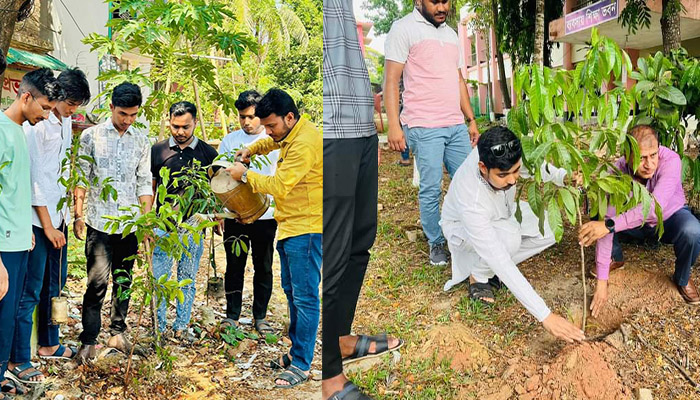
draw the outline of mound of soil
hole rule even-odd
[[[470,371],[475,369],[484,364],[488,359],[487,349],[482,345],[472,336],[464,325],[460,324],[452,324],[445,326],[437,326],[428,331],[425,339],[418,350],[414,352],[413,359],[429,359],[436,355],[437,361],[450,360],[451,364],[451,368],[457,371]]]
[[[614,400],[625,399],[630,397],[617,376],[605,359],[603,355],[615,351],[605,343],[584,343],[579,345],[568,347],[560,353],[542,379],[543,384],[550,395],[542,395],[537,398],[548,399],[557,399],[568,398],[582,400]],[[534,389],[532,386],[526,389]]]

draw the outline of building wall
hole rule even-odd
[[[53,31],[52,39],[54,48],[52,55],[72,67],[78,67],[85,73],[90,84],[90,89],[93,96],[99,93],[97,78],[99,74],[99,61],[97,53],[91,53],[89,46],[82,43],[83,33],[88,35],[92,32],[107,35],[108,30],[105,26],[108,20],[109,14],[108,4],[101,1],[68,0],[58,1],[50,0],[50,12],[52,23],[50,27]],[[88,105],[89,110],[93,105]],[[77,23],[73,21],[74,17]]]

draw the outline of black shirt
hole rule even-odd
[[[151,170],[157,187],[161,184],[160,169],[167,166],[170,170],[170,183],[167,188],[168,194],[176,194],[184,192],[183,187],[175,188],[172,184],[172,180],[183,168],[192,166],[194,160],[198,160],[202,167],[210,165],[218,155],[218,152],[210,145],[195,137],[188,147],[181,149],[171,136],[170,138],[159,142],[152,146],[151,151]]]

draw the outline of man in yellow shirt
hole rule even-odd
[[[249,184],[254,192],[273,195],[276,207],[274,217],[279,224],[277,249],[280,257],[282,286],[288,300],[290,312],[289,336],[292,342],[290,353],[270,364],[274,367],[287,369],[274,380],[277,388],[290,388],[308,380],[319,322],[320,308],[319,290],[322,253],[323,163],[322,136],[312,122],[300,116],[297,108],[290,95],[280,89],[270,89],[257,105],[255,112],[270,137],[256,142],[236,153],[247,163],[253,154],[266,154],[274,150],[280,149],[275,175],[271,176],[263,175],[248,169],[240,162],[227,169],[233,178]]]

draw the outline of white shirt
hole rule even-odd
[[[65,212],[66,224],[70,222],[69,210],[57,211],[57,206],[60,200],[66,196],[66,188],[59,180],[61,176],[67,179],[69,175],[68,165],[61,175],[62,163],[66,156],[66,151],[71,147],[72,131],[72,121],[70,117],[63,117],[59,119],[52,110],[47,119],[40,122],[33,126],[27,121],[23,125],[30,157],[30,171],[32,187],[32,206],[46,206],[54,228],[59,228],[63,221]],[[32,207],[32,224],[42,229],[42,225],[36,210]]]
[[[270,137],[264,132],[257,134],[247,134],[244,130],[240,129],[226,135],[223,139],[218,149],[219,154],[230,153],[235,153],[236,150],[249,145],[255,142]],[[260,169],[251,162],[250,169],[254,171],[265,175],[272,176],[275,174],[276,165],[279,157],[279,150],[275,150],[267,154],[269,161],[269,165],[264,165]],[[259,219],[273,219],[274,209],[272,196],[268,195],[271,205],[265,213]]]
[[[454,175],[443,203],[441,225],[458,222],[465,228],[468,240],[477,254],[492,270],[529,312],[541,322],[550,314],[550,310],[542,299],[535,291],[517,267],[503,241],[493,227],[494,222],[504,223],[512,226],[514,231],[531,236],[538,234],[539,229],[536,221],[524,221],[521,225],[515,217],[516,205],[515,201],[516,185],[505,191],[493,189],[481,175],[478,165],[479,159],[478,149],[474,149]],[[566,170],[544,165],[541,170],[543,181],[551,181],[560,186],[566,174]],[[523,166],[521,174],[528,176]]]

